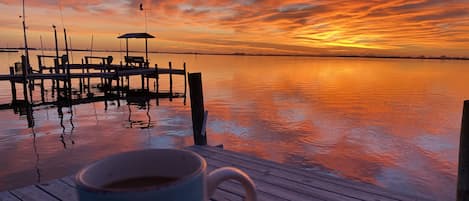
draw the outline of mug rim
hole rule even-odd
[[[142,149],[140,150],[136,150],[117,153],[97,160],[85,166],[78,171],[75,175],[74,179],[76,184],[78,188],[81,188],[87,191],[96,192],[116,192],[127,193],[148,191],[157,190],[171,187],[176,185],[181,184],[194,177],[202,173],[206,169],[207,165],[206,160],[201,156],[193,151],[180,149]],[[104,160],[120,156],[120,155],[141,152],[152,152],[154,151],[169,151],[184,152],[197,158],[201,163],[199,167],[195,171],[190,174],[177,179],[176,181],[168,183],[164,185],[153,186],[149,186],[140,188],[124,189],[115,189],[100,187],[102,186],[92,185],[88,183],[83,180],[84,175],[89,169],[94,167]]]

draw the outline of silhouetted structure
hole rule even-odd
[[[0,108],[15,108],[21,111],[25,108],[48,104],[56,105],[62,107],[70,106],[76,104],[86,103],[100,101],[104,101],[107,110],[107,101],[123,99],[130,100],[136,97],[143,97],[146,99],[156,99],[157,106],[159,103],[159,98],[169,98],[170,102],[174,98],[184,98],[184,105],[186,101],[186,88],[187,84],[186,73],[186,64],[184,63],[182,69],[173,69],[171,61],[166,69],[159,67],[155,64],[154,68],[150,68],[148,57],[147,39],[155,37],[146,33],[129,33],[118,37],[126,39],[127,49],[125,60],[125,64],[113,64],[113,57],[86,56],[82,59],[80,64],[69,63],[68,50],[65,55],[59,56],[57,50],[55,56],[47,55],[37,55],[38,64],[37,69],[33,69],[27,60],[27,57],[22,56],[22,62],[15,63],[15,66],[10,68],[10,73],[6,74],[0,75],[0,81],[8,81],[11,83],[12,103],[9,105],[0,105]],[[141,38],[145,39],[145,58],[138,56],[129,56],[128,47],[128,38]],[[180,75],[184,77],[184,92],[173,92],[173,75]],[[161,75],[168,75],[169,81],[169,91],[161,91],[159,81]],[[141,82],[141,89],[131,89],[129,80],[131,76],[140,76]],[[92,84],[91,79],[100,79],[96,88],[103,92],[104,96],[95,96],[92,90]],[[40,86],[41,101],[33,101],[33,94],[36,84]],[[23,87],[23,99],[19,101],[17,91],[16,83],[21,83]],[[155,91],[150,91],[150,80],[154,80],[155,86]],[[46,100],[46,91],[51,91],[52,101]],[[45,81],[50,81],[50,90],[46,89]],[[79,83],[77,87],[72,86],[72,83]],[[52,66],[46,65],[53,62]],[[78,82],[72,82],[72,80],[78,80]],[[119,100],[117,105],[120,106]]]

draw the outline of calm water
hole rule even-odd
[[[371,183],[400,192],[428,197],[440,200],[449,200],[455,197],[459,132],[463,99],[469,99],[469,73],[468,62],[460,61],[326,58],[223,56],[153,54],[150,61],[166,67],[169,60],[179,69],[185,61],[190,72],[201,71],[203,75],[205,106],[209,111],[208,132],[209,145],[224,144],[226,149],[252,154],[263,158],[306,168],[318,166],[338,176]],[[27,128],[26,117],[17,115],[11,110],[0,110],[0,189],[7,189],[69,175],[87,163],[113,153],[135,149],[171,147],[182,147],[192,144],[190,104],[184,105],[182,99],[171,101],[161,99],[158,107],[153,99],[148,107],[129,105],[122,99],[120,108],[114,100],[105,111],[104,102],[84,104],[63,109],[64,115],[61,120],[55,107],[38,107],[34,109],[35,128]],[[8,65],[15,61],[19,54],[0,53],[1,73],[8,73]],[[11,102],[9,83],[0,81],[0,103]],[[183,80],[179,78],[175,80],[176,88],[182,91]],[[116,62],[120,61],[120,53],[113,53]],[[139,87],[139,80],[130,81],[134,87]],[[77,62],[82,54],[75,53],[73,57]],[[39,90],[35,90],[34,99],[39,100]],[[163,79],[160,86],[165,89],[167,80]]]

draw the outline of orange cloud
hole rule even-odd
[[[455,56],[465,56],[469,46],[468,38],[469,22],[469,5],[461,0],[418,0],[358,1],[340,0],[320,1],[288,0],[284,1],[274,0],[257,1],[253,0],[198,0],[194,1],[180,0],[143,0],[144,12],[138,8],[141,1],[111,0],[91,0],[87,1],[71,0],[45,1],[26,1],[29,18],[30,32],[39,32],[33,35],[45,34],[51,23],[61,24],[61,17],[68,29],[73,30],[75,37],[82,37],[83,42],[92,33],[108,34],[109,39],[102,45],[112,49],[118,48],[118,42],[112,38],[119,33],[144,30],[146,14],[148,30],[164,41],[157,49],[161,50],[178,51],[174,46],[180,46],[185,51],[210,50],[207,52],[228,52],[314,54],[368,54],[427,55],[438,56],[444,54]],[[20,23],[17,17],[20,12],[20,1],[0,0],[0,8],[5,11],[1,15],[2,30],[20,30]],[[10,34],[8,38],[21,42],[21,34],[15,37]]]

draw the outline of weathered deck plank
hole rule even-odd
[[[369,184],[357,182],[331,176],[326,174],[313,171],[308,171],[278,163],[253,157],[253,156],[209,146],[191,146],[189,149],[201,154],[206,158],[224,161],[227,166],[238,166],[253,169],[273,175],[273,176],[291,180],[294,180],[306,185],[321,189],[324,191],[329,191],[333,193],[345,195],[360,200],[410,200],[429,200],[412,196],[403,195]]]
[[[76,188],[65,183],[58,179],[36,185],[36,188],[37,187],[44,191],[54,195],[55,196],[61,200],[74,201],[78,201],[78,195],[76,189]]]
[[[21,200],[11,194],[10,192],[6,191],[4,192],[0,192],[0,201],[21,201]]]
[[[225,181],[227,182],[223,182],[219,187],[218,185],[218,189],[221,189],[222,191],[226,191],[237,195],[241,197],[244,197],[245,192],[241,184],[235,181]],[[273,193],[269,191],[259,189],[257,190],[258,200],[286,201],[290,199],[288,199],[284,198]],[[209,164],[208,169],[209,172],[217,168],[217,167],[212,166],[210,165]],[[214,193],[216,193],[220,190],[218,190]],[[257,183],[255,185],[259,186]]]
[[[208,163],[218,168],[225,166],[232,166],[240,169],[247,173],[254,180],[257,187],[259,191],[266,191],[290,200],[332,200],[351,201],[355,201],[360,200],[349,196],[332,193],[306,185],[300,182],[279,177],[270,174],[270,172],[264,168],[260,169],[251,168],[241,162],[231,161],[230,159],[224,160],[220,160],[211,158],[209,154],[200,150],[195,149],[196,152],[202,155],[206,159]]]
[[[24,187],[23,188],[15,189],[10,191],[13,195],[23,201],[39,201],[37,200],[44,201],[55,201],[59,200],[54,196],[45,192],[38,188],[34,185],[30,186]]]
[[[192,146],[185,148],[201,154],[207,161],[209,171],[225,166],[231,166],[239,168],[246,172],[254,181],[256,185],[259,201],[285,201],[289,200],[302,201],[392,201],[415,201],[424,199],[411,196],[400,195],[369,184],[365,184],[331,176],[326,174],[315,171],[308,171],[262,159],[256,158],[252,156],[209,146]],[[76,186],[71,175],[63,178],[8,191],[0,192],[0,201],[54,201],[58,200],[79,201]],[[239,182],[230,180],[223,183],[219,186],[210,200],[215,201],[242,201],[245,194],[243,187]]]

